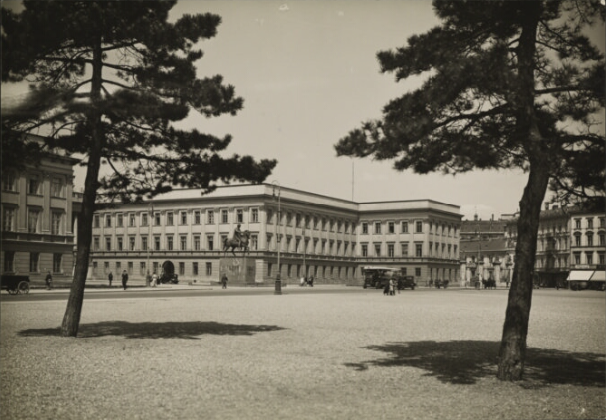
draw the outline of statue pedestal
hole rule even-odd
[[[220,259],[219,275],[218,282],[225,273],[228,279],[228,285],[255,285],[256,265],[255,260],[247,257],[225,257]]]

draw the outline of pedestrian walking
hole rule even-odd
[[[122,285],[124,290],[128,289],[127,288],[127,284],[128,280],[129,277],[128,274],[126,270],[123,270],[122,277]]]
[[[50,269],[47,274],[45,279],[47,290],[51,290],[52,288],[52,275],[50,271]]]
[[[151,287],[156,287],[158,282],[158,275],[154,272],[151,278]]]
[[[109,287],[112,287],[113,275],[114,274],[110,271],[108,275]]]
[[[395,282],[393,278],[389,280],[390,294],[390,295],[395,296]]]
[[[222,289],[227,289],[228,276],[227,278],[226,274],[223,274],[222,278],[221,279]]]

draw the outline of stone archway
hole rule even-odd
[[[169,259],[162,264],[162,269],[161,273],[160,278],[161,283],[166,283],[172,281],[175,277],[175,266]]]

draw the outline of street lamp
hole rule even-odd
[[[275,288],[274,295],[281,295],[281,278],[280,255],[280,236],[278,230],[278,218],[280,218],[281,212],[281,201],[280,203],[281,195],[281,187],[278,181],[272,181],[273,187],[272,191],[273,199],[276,200],[276,188],[277,190],[277,196],[278,210],[276,215],[275,224],[275,229],[277,249],[277,273],[275,283]]]
[[[152,226],[154,215],[154,209],[153,204],[150,200],[149,206],[151,207],[150,212],[148,219],[148,225],[149,223],[148,232],[148,237],[147,250],[146,248],[147,254],[146,271],[147,271],[145,279],[146,288],[150,286],[150,251],[152,235]]]

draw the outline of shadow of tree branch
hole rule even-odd
[[[275,326],[228,324],[213,322],[149,322],[131,323],[123,321],[109,321],[96,323],[79,325],[78,338],[95,338],[107,336],[121,336],[131,339],[159,339],[163,338],[198,339],[204,334],[249,336],[255,333],[277,331],[285,328]],[[46,329],[31,329],[20,331],[18,335],[26,337],[60,336],[60,328],[48,328]]]
[[[360,371],[366,370],[370,367],[390,367],[405,366],[414,367],[426,371],[426,376],[432,376],[444,383],[471,385],[483,378],[496,376],[500,342],[482,341],[452,341],[448,342],[420,341],[421,342],[392,343],[381,346],[369,346],[364,348],[387,353],[387,357],[356,363],[348,363],[344,365]],[[524,380],[519,383],[524,388],[538,388],[556,384],[566,384],[580,386],[605,387],[606,367],[606,359],[605,354],[569,352],[553,349],[527,348]]]

